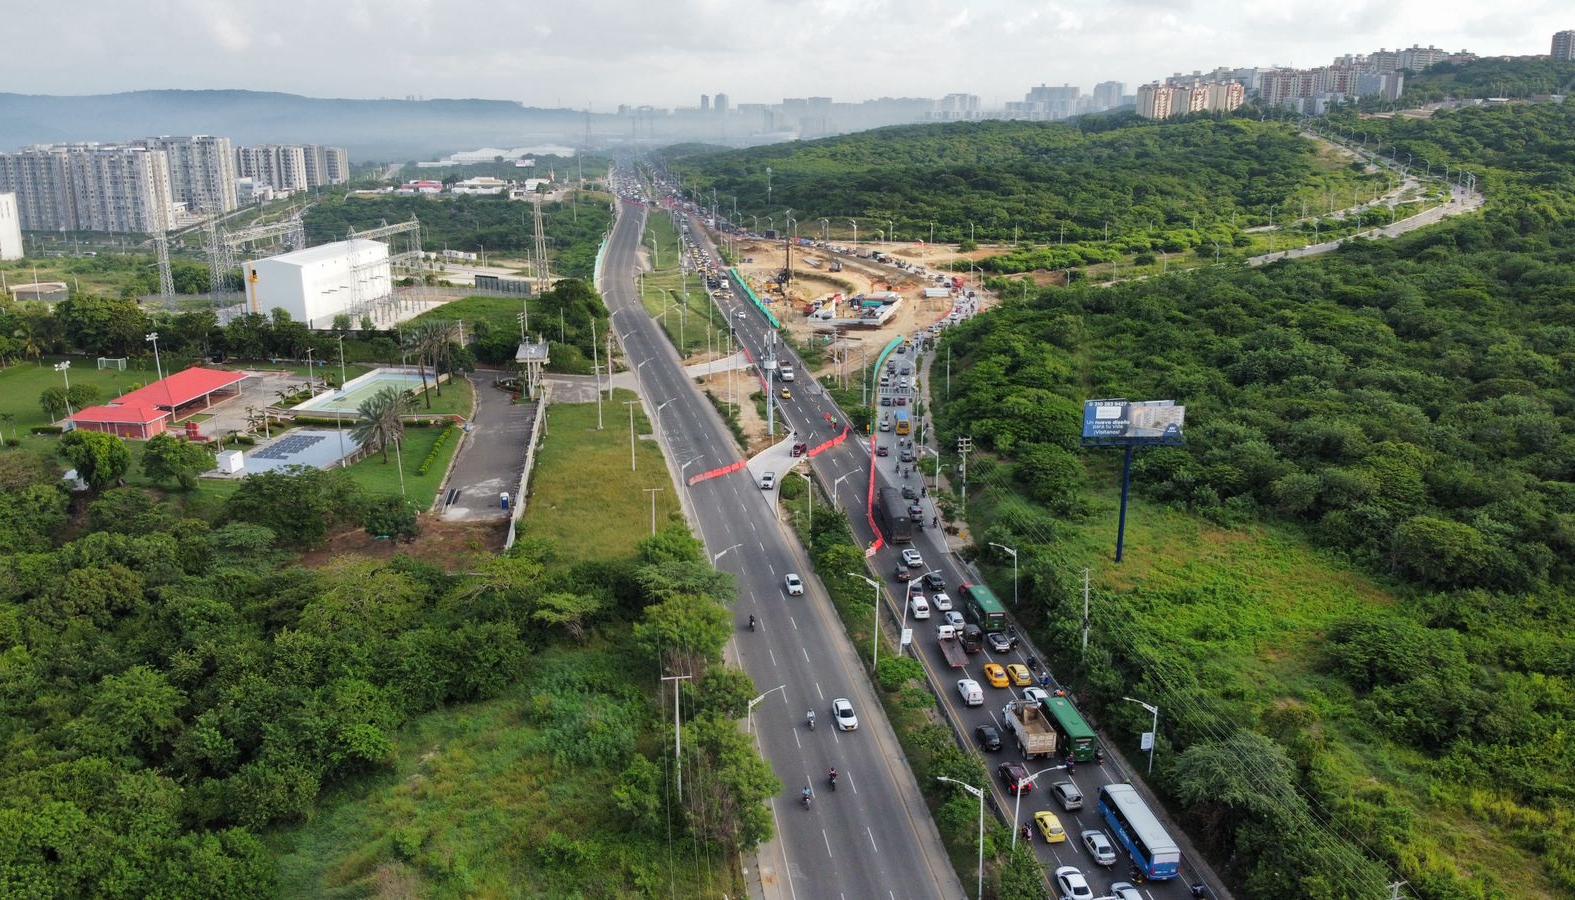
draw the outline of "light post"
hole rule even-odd
[[[838,492],[842,481],[855,475],[861,473],[855,472],[849,472],[835,479],[833,483],[832,496],[834,507],[840,509],[840,505]]]
[[[630,444],[631,458],[631,471],[636,471],[635,436],[633,411],[635,406],[640,401],[636,400],[626,400],[625,403],[629,413]]]
[[[1135,703],[1151,713],[1153,717],[1149,739],[1149,757],[1148,774],[1152,774],[1154,751],[1157,744],[1157,719],[1159,710],[1157,706],[1131,697],[1122,697],[1124,701]]]
[[[737,549],[742,546],[742,543],[736,543],[713,555],[712,560],[713,568],[716,568],[717,564],[722,556],[731,551]]]
[[[779,691],[783,692],[784,702],[785,700],[785,685],[779,685],[764,692],[749,701],[746,708],[746,733],[752,733],[752,711],[755,705],[761,702],[772,693]]]
[[[823,243],[829,243],[829,220],[823,217],[819,220],[823,227]]]
[[[157,342],[159,336],[158,332],[154,331],[149,333],[145,336],[145,340],[152,343],[155,355],[156,370],[159,380],[163,380],[162,370],[159,352]]]
[[[979,802],[978,829],[978,868],[976,894],[977,900],[982,900],[983,863],[984,811],[985,792],[979,788],[961,781],[945,776],[937,776],[937,780],[954,784],[960,787],[977,798]]]
[[[849,218],[848,220],[853,229],[853,238],[854,254],[857,255],[858,245],[858,226],[855,219]]]
[[[1011,557],[1013,564],[1013,580],[1014,588],[1013,597],[1014,607],[1018,606],[1019,602],[1018,581],[1018,550],[995,542],[990,542],[989,546],[996,548],[1007,554]]]
[[[791,473],[804,479],[806,483],[806,491],[808,499],[808,516],[809,530],[813,533],[813,482],[810,476],[794,468]]]
[[[68,414],[67,418],[68,420],[74,415],[69,398],[69,376],[70,360],[65,360],[53,366],[55,370],[63,375],[65,386],[65,400]]]
[[[339,351],[341,375],[340,387],[342,389],[346,381],[346,371],[343,345],[344,335],[340,333],[337,337]]]
[[[1046,768],[1025,777],[1015,782],[1015,792],[1014,813],[1012,829],[1012,848],[1015,849],[1019,831],[1020,804],[1024,786],[1033,784],[1039,777],[1045,774],[1066,769],[1067,765],[1061,765]]]
[[[864,581],[872,587],[875,613],[874,618],[874,634],[872,640],[872,672],[878,663],[879,623],[879,604],[881,585],[880,583],[863,575],[849,572],[849,576],[858,578]]]

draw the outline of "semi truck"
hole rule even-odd
[[[936,631],[938,644],[942,653],[951,667],[960,669],[966,667],[967,661],[967,655],[960,638],[957,627],[952,625],[939,625]]]
[[[1020,751],[1025,759],[1050,757],[1054,755],[1057,743],[1056,729],[1047,717],[1041,704],[1036,701],[1017,700],[1007,703],[1003,708],[1003,718],[1007,731],[1015,737]]]

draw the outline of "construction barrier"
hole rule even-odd
[[[841,434],[807,451],[807,457],[815,457],[836,447],[844,443],[851,433],[851,429],[845,427]]]
[[[720,477],[730,474],[746,467],[747,461],[741,460],[727,466],[700,473],[688,479],[687,484],[692,486],[701,482]]]
[[[739,273],[736,267],[729,267],[728,271],[737,286],[749,300],[766,318],[773,328],[781,328],[781,323],[778,319],[751,289],[745,280]]]
[[[872,557],[885,545],[884,538],[875,519],[873,512],[876,495],[876,447],[878,439],[878,435],[870,434],[870,474],[867,495],[867,508],[866,513],[870,528],[876,539],[865,552],[866,559]]]

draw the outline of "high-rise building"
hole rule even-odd
[[[1056,120],[1068,118],[1076,114],[1079,97],[1081,92],[1079,87],[1065,84],[1055,87],[1042,84],[1030,89],[1024,100],[1029,112],[1029,118],[1045,120]]]
[[[264,145],[256,147],[241,147],[236,150],[238,175],[271,186],[276,192],[287,193],[304,190],[311,186],[308,179],[305,147],[298,146],[278,145]]]
[[[14,260],[22,258],[24,254],[24,245],[22,239],[18,204],[15,193],[0,193],[0,260]]]
[[[699,109],[701,113],[709,113],[711,110],[711,97],[707,94],[702,94],[700,97],[700,104]]]
[[[16,193],[21,227],[28,230],[87,231],[118,233],[151,233],[169,230],[174,225],[168,162],[165,152],[144,147],[84,143],[30,147],[13,154],[0,154],[0,190]]]
[[[727,94],[723,93],[716,93],[713,108],[718,115],[726,115],[729,111],[729,98]]]
[[[1240,107],[1245,100],[1245,88],[1238,82],[1200,82],[1183,86],[1156,83],[1140,86],[1137,95],[1137,111],[1140,116],[1152,119],[1161,119],[1198,112],[1230,112]]]
[[[1184,89],[1156,83],[1138,86],[1136,109],[1139,116],[1152,119],[1166,119],[1178,113],[1176,107],[1179,96]]]
[[[1554,61],[1575,61],[1575,30],[1562,30],[1553,35],[1551,45],[1551,56]]]
[[[1415,72],[1419,72],[1430,66],[1443,61],[1449,53],[1441,49],[1431,46],[1424,48],[1417,45],[1413,46],[1399,52],[1399,68]]]
[[[230,138],[197,135],[186,137],[159,136],[135,141],[134,145],[163,151],[168,161],[172,196],[175,202],[184,204],[190,213],[207,215],[229,213],[237,208],[235,153]]]
[[[982,103],[977,94],[952,93],[935,102],[930,117],[937,121],[961,121],[978,119],[981,114]]]
[[[1106,81],[1095,85],[1092,92],[1092,108],[1096,111],[1108,110],[1120,106],[1125,87],[1124,82],[1112,81]]]
[[[301,149],[303,153],[307,186],[313,188],[328,185],[348,183],[349,177],[348,154],[346,149],[316,145],[304,145]]]
[[[15,153],[0,154],[0,190],[12,192],[16,195],[21,226],[24,230],[47,231],[76,231],[77,222],[68,168],[66,164],[67,152],[65,146],[38,146],[23,149]]]

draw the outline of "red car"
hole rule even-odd
[[[1005,784],[1007,792],[1014,795],[1018,792],[1018,785],[1022,779],[1026,779],[1029,774],[1024,766],[1015,762],[1004,762],[998,765],[997,772]],[[1026,794],[1032,791],[1034,785],[1030,782],[1022,785],[1022,792]]]
[[[807,451],[807,443],[803,442],[798,442],[793,445],[791,452],[791,457],[799,457],[804,455]]]
[[[876,455],[879,457],[889,457],[889,448],[885,445],[877,445]]]

